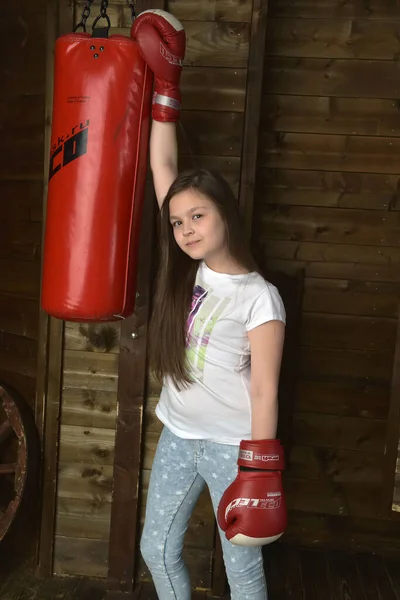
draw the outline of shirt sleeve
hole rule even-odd
[[[281,297],[276,287],[271,284],[267,284],[267,287],[252,301],[250,310],[246,322],[246,330],[249,331],[263,324],[273,320],[279,320],[286,324],[286,311]]]

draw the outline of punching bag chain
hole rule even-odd
[[[101,2],[101,6],[100,15],[101,17],[106,18],[107,14],[108,2],[108,0],[102,0]]]
[[[126,0],[126,3],[129,8],[130,8],[132,20],[133,22],[137,15],[136,13],[136,10],[135,5],[133,0]]]
[[[81,27],[82,27],[83,31],[86,32],[86,22],[91,12],[91,7],[94,1],[95,0],[87,0],[84,8],[82,14],[81,20],[76,26],[74,29],[74,33],[75,32]]]
[[[108,37],[108,33],[110,28],[111,28],[111,24],[110,19],[107,13],[108,4],[108,0],[101,0],[101,4],[100,13],[96,19],[94,20],[92,28],[93,36],[100,37]],[[100,19],[105,19],[107,22],[107,27],[98,29],[95,35],[95,29],[97,24]]]
[[[86,4],[83,10],[81,20],[74,29],[74,33],[81,27],[86,34],[86,23],[91,13],[91,8],[94,0],[86,0]],[[110,20],[107,14],[108,0],[101,0],[101,7],[99,16],[95,20],[92,27],[92,30],[100,19],[103,18],[107,20],[108,27],[106,28],[107,32],[111,26]],[[130,10],[132,20],[133,22],[137,15],[134,0],[126,0],[126,3]]]

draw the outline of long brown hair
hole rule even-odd
[[[227,245],[230,255],[237,264],[250,272],[259,270],[248,246],[241,225],[237,201],[229,185],[220,174],[211,170],[197,169],[180,173],[171,186],[164,200],[160,213],[160,248],[161,252],[152,319],[150,325],[150,364],[156,378],[162,383],[164,376],[169,376],[178,388],[189,384],[191,380],[185,353],[187,320],[197,271],[200,261],[191,258],[179,248],[175,240],[169,217],[169,202],[176,194],[188,190],[194,190],[204,195],[215,204],[225,224]]]

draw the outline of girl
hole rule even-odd
[[[178,174],[176,128],[175,122],[169,122],[154,110],[150,144],[150,161],[156,195],[160,207],[161,223],[160,234],[161,260],[150,331],[150,364],[164,386],[155,412],[164,425],[155,456],[149,486],[145,522],[141,542],[141,553],[150,571],[160,600],[189,600],[191,596],[190,580],[182,558],[183,542],[189,519],[204,487],[208,486],[215,513],[225,491],[237,476],[238,451],[241,440],[271,440],[276,437],[277,417],[277,392],[284,336],[285,311],[278,291],[260,275],[242,233],[236,199],[228,184],[219,174],[203,169]],[[266,600],[267,592],[260,546],[238,546],[231,543],[219,529],[232,600]],[[138,36],[144,54],[150,45]],[[159,108],[168,105],[163,94]]]
[[[241,439],[271,439],[276,436],[277,418],[277,392],[284,333],[285,311],[277,290],[259,275],[241,232],[236,200],[228,185],[218,174],[203,170],[177,174],[175,124],[153,121],[151,140],[151,162],[156,193],[161,209],[161,262],[150,332],[151,363],[155,373],[165,383],[155,412],[164,425],[151,473],[141,551],[151,573],[160,599],[189,600],[190,582],[181,555],[188,521],[204,486],[208,486],[215,511],[224,492],[237,476],[238,447]],[[232,600],[265,600],[267,596],[261,548],[233,546],[220,530],[224,559]]]

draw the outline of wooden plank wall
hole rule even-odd
[[[86,324],[66,323],[65,335],[61,418],[54,559],[54,572],[60,574],[78,574],[105,577],[107,573],[114,454],[115,424],[116,420],[120,324]]]
[[[368,2],[329,0],[271,0],[269,9],[253,232],[265,264],[270,268],[288,272],[304,267],[306,277],[303,303],[301,360],[294,419],[294,444],[291,469],[286,481],[289,507],[296,512],[297,535],[306,537],[305,516],[333,515],[374,519],[387,518],[380,508],[384,454],[400,290],[399,201],[400,166],[399,63],[400,3],[381,0]],[[311,535],[321,539],[322,520]]]
[[[67,323],[65,339],[63,387],[54,572],[107,577],[107,568],[114,448],[118,362],[119,328],[115,326],[90,326]],[[237,193],[239,183],[251,14],[253,2],[237,0],[192,3],[185,0],[169,1],[168,10],[183,22],[187,35],[187,51],[182,80],[183,103],[182,126],[179,130],[180,168],[196,165],[212,166],[221,169]],[[194,515],[187,536],[186,557],[194,586],[207,589],[211,588],[211,569],[214,541],[214,519],[209,498],[205,493]],[[143,525],[148,478],[160,430],[154,411],[160,391],[149,377],[144,436],[145,453],[142,477],[141,520]],[[130,11],[123,0],[110,1],[108,13],[111,19],[113,33],[129,35]],[[149,580],[149,573],[140,561],[138,579]],[[77,1],[75,19],[79,19],[84,2]],[[98,13],[96,3],[92,16]]]
[[[0,51],[2,58],[2,96],[0,102],[0,129],[2,141],[0,151],[0,222],[1,226],[0,261],[0,379],[17,389],[33,409],[36,385],[41,243],[44,157],[44,132],[46,29],[45,0],[38,0],[34,3],[23,0],[17,3],[7,2],[2,7],[2,19],[5,27],[0,43]]]

